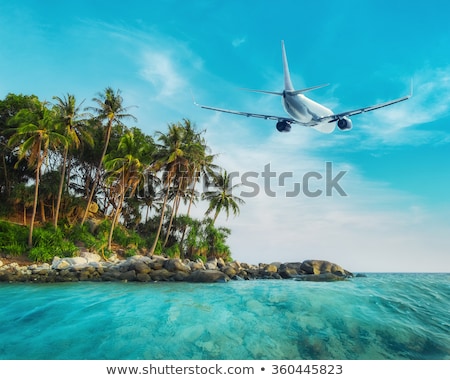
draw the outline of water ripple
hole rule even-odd
[[[450,274],[371,274],[367,277],[336,283],[316,283],[289,281],[252,281],[221,284],[155,283],[145,284],[97,283],[57,284],[0,284],[0,317],[2,321],[0,332],[0,359],[450,359],[450,325],[448,315],[450,287]]]

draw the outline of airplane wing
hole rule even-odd
[[[344,112],[337,114],[326,116],[319,119],[319,121],[335,122],[342,118],[351,116],[363,113],[368,112],[385,107],[390,106],[390,105],[404,101],[408,99],[412,96],[412,91],[409,95],[399,98],[386,102],[370,106],[349,111]]]
[[[195,105],[202,108],[215,111],[221,112],[238,115],[249,117],[261,118],[262,119],[280,121],[286,121],[292,124],[299,124],[299,122],[294,119],[287,117],[270,115],[245,112],[232,110],[213,107],[202,105],[195,102],[194,103]]]

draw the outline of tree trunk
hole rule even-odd
[[[123,200],[121,200],[119,205],[113,217],[110,231],[108,239],[108,250],[111,250],[112,245],[112,241],[113,237],[114,229],[116,225],[122,209]]]
[[[189,201],[189,204],[187,212],[187,217],[189,217],[191,208],[193,201],[195,193],[195,189],[197,182],[198,181],[195,181],[196,174],[195,172],[193,177],[195,182],[193,186],[192,191],[191,197]],[[187,225],[184,225],[183,227],[183,231],[182,236],[180,242],[180,244],[181,258],[184,259],[184,253],[182,249],[182,247],[184,240],[187,227]]]
[[[109,143],[110,138],[112,129],[112,119],[110,119],[108,123],[106,136],[105,139],[105,143],[100,160],[97,170],[97,171],[94,183],[92,188],[90,194],[86,208],[81,223],[81,225],[83,225],[87,218],[88,212],[93,199],[94,194],[100,180],[101,170],[103,166],[103,160],[106,154]]]
[[[57,229],[58,225],[58,221],[59,213],[61,202],[62,194],[65,180],[66,160],[67,162],[68,147],[66,147],[64,151],[63,164],[62,162],[61,178],[59,186],[58,195],[55,214],[54,221],[54,228]]]
[[[165,210],[169,194],[170,189],[168,186],[166,193],[163,203],[161,214],[161,217],[156,236],[150,251],[149,256],[153,255],[156,248],[157,242],[158,242],[162,227],[164,219],[165,214]],[[171,178],[168,178],[168,183],[170,183]]]
[[[176,216],[178,209],[180,201],[180,196],[179,194],[181,186],[181,180],[180,182],[177,191],[176,195],[173,202],[173,207],[167,231],[165,241],[163,245],[164,247],[167,245],[170,234],[170,231],[172,227],[174,217]]]
[[[36,182],[35,187],[35,192],[34,196],[33,209],[31,218],[30,225],[28,240],[28,247],[31,248],[33,244],[33,232],[35,219],[37,210],[38,198],[39,183],[40,177],[40,170],[42,162],[41,156],[40,158],[39,156],[37,164],[35,182]]]
[[[45,204],[44,200],[41,200],[39,203],[40,206],[41,220],[44,224],[46,221],[45,208]]]

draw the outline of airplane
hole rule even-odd
[[[279,132],[290,132],[292,124],[298,124],[307,127],[311,127],[323,133],[332,133],[337,125],[339,129],[344,131],[352,129],[352,123],[350,116],[372,111],[398,103],[409,99],[412,95],[412,82],[411,85],[411,91],[409,95],[382,103],[336,114],[328,108],[320,104],[305,96],[304,93],[328,86],[328,84],[321,85],[295,90],[291,81],[284,41],[281,41],[284,78],[284,89],[282,92],[247,89],[250,91],[281,96],[284,109],[290,117],[269,115],[218,108],[199,104],[194,101],[195,105],[205,109],[244,116],[277,121],[276,128]]]

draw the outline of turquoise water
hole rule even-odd
[[[355,278],[346,282],[319,283],[284,280],[256,281],[236,281],[223,284],[158,283],[97,283],[45,284],[0,284],[0,359],[292,359],[450,359],[450,274],[369,274],[367,278]]]

